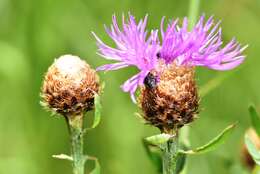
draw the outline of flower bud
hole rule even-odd
[[[160,68],[161,71],[158,73],[154,72],[150,72],[146,77],[144,81],[144,85],[141,89],[141,92],[139,100],[140,106],[144,113],[143,118],[150,124],[154,126],[159,128],[162,132],[166,133],[170,133],[175,130],[181,127],[185,124],[190,123],[198,112],[199,100],[197,91],[196,84],[194,77],[195,73],[194,67],[184,65],[178,66],[174,63],[168,65],[162,64]]]
[[[64,55],[54,61],[54,62],[49,68],[45,76],[42,88],[41,96],[43,101],[41,102],[50,109],[60,114],[67,116],[74,115],[78,115],[86,111],[92,110],[94,106],[94,95],[100,91],[99,84],[99,79],[97,75],[95,70],[91,69],[87,63],[76,56],[68,55]]]

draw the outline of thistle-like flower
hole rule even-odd
[[[227,70],[235,68],[242,63],[245,57],[241,54],[246,47],[241,47],[239,43],[233,39],[224,47],[222,42],[220,22],[215,23],[212,16],[205,22],[205,17],[201,16],[197,24],[190,30],[188,30],[188,21],[186,17],[180,26],[177,20],[171,20],[164,31],[164,17],[162,20],[160,29],[161,31],[161,43],[158,34],[158,30],[152,30],[149,36],[145,28],[147,21],[147,16],[142,20],[137,23],[132,15],[129,13],[129,19],[126,23],[123,15],[122,30],[119,29],[115,15],[112,19],[113,23],[110,29],[105,28],[108,34],[116,44],[116,49],[104,44],[94,33],[99,49],[100,55],[107,59],[119,61],[117,63],[105,65],[98,68],[98,70],[114,70],[130,66],[135,66],[141,71],[125,82],[122,87],[125,92],[129,92],[135,102],[135,91],[139,85],[141,88],[141,93],[139,97],[139,104],[144,113],[144,118],[151,124],[157,127],[164,132],[171,132],[171,130],[179,128],[193,120],[198,111],[199,99],[196,84],[194,77],[196,66],[202,66],[216,70]]]
[[[93,110],[94,100],[94,94],[100,92],[99,85],[99,79],[97,75],[95,70],[91,69],[87,63],[76,56],[68,55],[64,55],[54,61],[54,62],[49,68],[44,80],[41,94],[42,98],[42,103],[50,109],[58,113],[66,116],[77,115],[81,114],[85,111]]]

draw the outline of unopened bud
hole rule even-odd
[[[68,55],[64,55],[54,61],[54,62],[49,68],[45,76],[42,88],[41,96],[43,101],[41,102],[50,109],[60,114],[68,116],[71,115],[77,115],[89,110],[93,109],[94,105],[94,95],[100,91],[99,84],[99,79],[97,75],[95,70],[91,69],[87,63],[76,56]]]

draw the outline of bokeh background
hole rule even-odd
[[[162,16],[182,18],[188,14],[189,0],[181,0],[84,0],[0,0],[0,174],[19,174],[71,174],[70,162],[53,159],[50,155],[64,153],[69,153],[69,139],[66,125],[63,118],[54,116],[42,109],[39,103],[40,99],[39,95],[43,76],[47,69],[54,59],[64,54],[74,54],[79,56],[95,67],[106,62],[96,54],[96,46],[91,31],[95,31],[100,37],[108,43],[112,43],[104,31],[103,24],[111,24],[111,14],[121,15],[130,11],[139,19],[148,13],[149,17],[148,29],[158,27]],[[216,135],[225,127],[234,122],[238,121],[238,126],[230,139],[216,151],[205,155],[193,156],[188,159],[189,167],[189,174],[241,174],[240,150],[244,132],[250,125],[247,108],[250,103],[260,104],[260,71],[259,67],[260,41],[260,0],[201,0],[200,13],[204,12],[207,16],[214,15],[218,19],[222,19],[223,36],[225,43],[234,36],[243,44],[249,44],[249,48],[246,50],[247,58],[244,64],[235,70],[227,72],[218,72],[198,67],[197,80],[201,89],[208,89],[207,84],[216,85],[201,101],[201,112],[198,119],[190,126],[190,139],[193,146],[203,144]],[[98,127],[87,134],[85,141],[85,147],[86,153],[98,157],[102,166],[102,174],[156,174],[156,170],[148,158],[142,145],[141,138],[158,133],[156,129],[142,123],[133,114],[139,110],[131,101],[128,94],[122,92],[119,87],[129,76],[135,73],[137,69],[131,68],[116,72],[100,73],[101,78],[105,81],[106,85],[102,99],[103,107],[102,122]],[[86,120],[86,125],[90,125],[91,113]],[[93,167],[93,163],[87,163],[88,171]]]

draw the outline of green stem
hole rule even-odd
[[[83,153],[83,114],[82,114],[74,116],[75,115],[72,115],[67,117],[66,116],[69,129],[71,142],[71,155],[73,159],[73,174],[84,174],[84,171],[85,157]]]
[[[176,137],[170,139],[163,147],[163,158],[162,156],[163,164],[163,174],[177,174],[176,168],[177,162],[178,144],[178,137],[176,134]]]
[[[180,136],[180,140],[182,144],[183,142],[183,145],[187,148],[189,148],[191,146],[190,143],[189,138],[190,128],[189,126],[185,126],[181,129]],[[183,169],[180,173],[181,174],[187,174],[188,166],[187,159],[186,161]]]
[[[189,29],[191,29],[195,24],[197,20],[199,11],[200,0],[190,0],[189,13],[188,12],[189,25]]]

